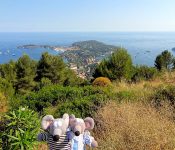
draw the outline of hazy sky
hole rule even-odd
[[[85,31],[147,31],[175,31],[175,0],[0,0],[0,32],[46,32]]]

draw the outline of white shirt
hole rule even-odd
[[[74,136],[74,137],[71,141],[71,150],[85,150],[86,145],[92,146],[91,145],[91,144],[94,139],[91,135],[90,137],[90,132],[88,131],[83,132],[85,133],[78,135],[80,136]]]

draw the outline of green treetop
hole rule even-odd
[[[34,79],[36,75],[36,63],[33,59],[32,61],[28,55],[22,55],[24,56],[20,57],[16,63],[16,82],[15,86],[17,91],[23,92],[33,89],[34,85],[35,87]]]
[[[156,57],[155,63],[155,67],[159,70],[165,69],[169,70],[173,68],[173,65],[175,61],[173,55],[167,50],[164,51],[159,55]]]
[[[126,49],[122,48],[118,48],[113,54],[106,59],[102,60],[102,61],[97,67],[95,71],[94,76],[95,78],[100,76],[107,77],[112,80],[121,80],[122,78],[126,79],[130,79],[131,78],[132,66],[132,60],[130,55],[128,54]]]
[[[47,53],[49,52],[44,52],[46,53],[43,53],[38,63],[37,68],[37,74],[36,79],[37,81],[41,81],[42,78],[47,78],[51,80],[53,84],[54,83],[59,83],[61,80],[63,75],[63,71],[66,66],[65,65],[63,61],[60,56],[54,56]]]

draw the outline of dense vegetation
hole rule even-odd
[[[95,78],[100,76],[107,77],[112,80],[122,80],[122,78],[126,79],[130,79],[132,75],[132,61],[131,57],[124,48],[120,48],[115,51],[117,52],[112,53],[110,57],[107,59],[102,60],[102,61],[96,69],[94,75]]]
[[[163,52],[155,59],[155,67],[141,66],[136,66],[132,64],[132,60],[126,49],[120,48],[116,48],[116,50],[95,67],[94,79],[89,81],[79,78],[63,61],[60,56],[53,56],[47,53],[43,53],[39,61],[32,60],[29,56],[25,55],[21,57],[16,61],[10,61],[9,63],[0,65],[0,118],[1,123],[0,127],[1,137],[0,143],[3,145],[3,149],[31,149],[36,143],[35,139],[36,135],[39,131],[39,127],[40,117],[46,114],[51,114],[57,117],[59,117],[66,112],[70,114],[74,113],[77,117],[96,116],[96,120],[100,128],[97,127],[95,134],[101,143],[103,136],[99,136],[99,131],[102,132],[103,128],[108,132],[107,128],[111,125],[106,123],[104,127],[100,124],[100,120],[106,122],[105,114],[99,117],[96,113],[106,108],[109,102],[115,103],[115,105],[121,105],[121,110],[117,108],[112,108],[111,104],[107,109],[113,112],[117,109],[121,114],[123,109],[125,115],[126,108],[121,104],[128,103],[135,108],[137,107],[131,103],[141,103],[141,106],[137,113],[136,109],[131,116],[127,114],[125,117],[135,117],[133,115],[145,110],[145,108],[142,104],[146,105],[146,110],[150,107],[155,111],[159,110],[165,104],[171,106],[168,111],[174,114],[175,100],[175,87],[171,84],[175,83],[174,62],[174,58],[168,50]],[[116,124],[111,126],[112,130],[109,130],[109,134],[114,131],[121,137],[116,140],[121,140],[126,146],[125,135],[127,136],[129,141],[133,139],[134,130],[130,130],[131,136],[123,132],[127,127],[127,123],[120,122],[120,118],[115,118],[125,127],[121,130],[113,130]],[[139,141],[139,137],[144,135],[138,132],[135,136],[137,136],[134,144],[127,148],[118,145],[118,149],[129,149],[130,148]],[[132,126],[135,129],[142,125],[134,126],[135,122],[130,122],[128,129],[133,129]],[[169,145],[164,146],[165,149],[174,146],[171,139],[167,140]],[[155,130],[150,130],[151,134],[160,129],[156,125]],[[155,119],[152,123],[162,123]],[[173,120],[169,124],[174,128]],[[162,137],[162,131],[157,135]],[[148,133],[147,138],[153,137]],[[142,115],[146,118],[148,113]],[[145,144],[147,142],[144,138],[140,138],[141,140],[145,140]],[[153,140],[153,143],[159,142],[157,140]],[[152,113],[152,117],[156,118],[156,116]],[[161,113],[158,113],[159,117],[161,117]],[[146,124],[148,120],[143,120]],[[144,130],[143,126],[139,129]],[[129,105],[128,109],[132,110]],[[152,121],[149,117],[148,121]],[[175,135],[173,131],[171,135]],[[111,138],[115,135],[111,134]],[[171,130],[166,131],[171,133]],[[107,116],[113,116],[108,114]],[[154,138],[156,139],[156,134]]]
[[[164,69],[168,69],[169,70],[173,68],[174,66],[175,60],[172,54],[167,50],[164,51],[159,55],[156,57],[155,63],[155,67],[160,70]]]
[[[11,149],[16,150],[20,149],[22,150],[33,149],[35,144],[36,144],[36,136],[39,131],[40,119],[39,121],[38,116],[36,112],[32,111],[27,108],[23,107],[25,108],[20,107],[20,108],[10,112],[6,114],[4,118],[5,120],[1,126],[3,127],[1,133],[0,132],[2,139],[2,148],[6,150],[10,150]]]

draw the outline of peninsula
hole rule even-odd
[[[58,46],[44,45],[39,45],[29,44],[27,45],[19,46],[16,48],[23,49],[35,49],[39,48],[50,49],[57,51],[62,51],[65,52],[63,51],[75,50],[79,50],[79,47],[73,46]]]
[[[84,41],[76,42],[72,44],[69,46],[62,46],[42,45],[37,45],[31,44],[20,46],[18,46],[18,48],[23,49],[35,49],[40,48],[49,49],[61,52],[61,53],[58,54],[66,61],[68,66],[77,73],[77,75],[83,78],[91,78],[92,75],[95,67],[102,59],[109,55],[115,50],[117,49],[117,47],[112,45],[108,45],[102,42],[101,42],[94,40],[87,40],[89,41]]]

